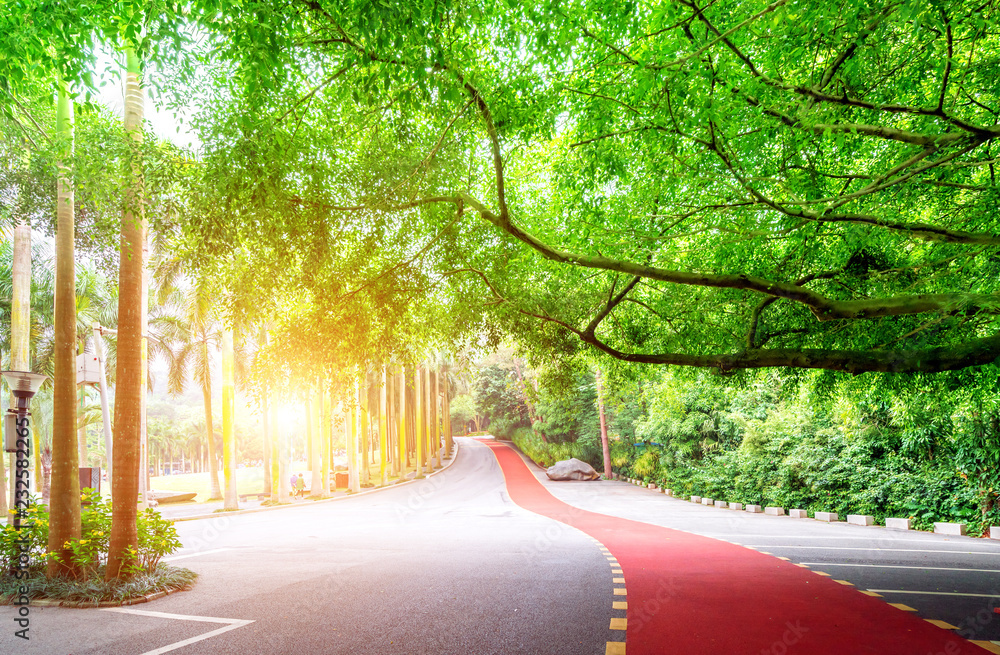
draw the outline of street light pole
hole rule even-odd
[[[9,453],[16,453],[16,464],[11,473],[14,484],[14,494],[12,498],[15,510],[13,520],[14,529],[20,531],[21,521],[30,506],[30,475],[31,469],[29,457],[31,445],[30,404],[31,399],[48,376],[28,372],[16,371],[3,371],[2,374],[16,401],[16,407],[9,408],[5,420],[4,450]]]

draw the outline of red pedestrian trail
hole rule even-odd
[[[984,655],[987,651],[953,633],[850,587],[791,563],[734,544],[677,530],[583,510],[558,500],[536,479],[518,453],[503,443],[480,440],[491,448],[503,472],[510,498],[521,507],[579,529],[607,547],[620,563],[627,589],[626,597],[608,595],[608,600],[627,600],[626,648],[629,655],[710,655],[769,654],[848,655],[868,653],[883,655]]]

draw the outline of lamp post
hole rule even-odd
[[[30,475],[30,466],[29,457],[31,444],[30,407],[31,398],[35,395],[47,376],[28,372],[16,371],[3,371],[2,376],[9,387],[16,401],[16,406],[9,409],[5,417],[4,434],[4,451],[16,454],[16,470],[12,470],[11,475],[15,479],[13,500],[15,509],[13,526],[16,530],[20,530],[21,520],[30,505],[29,487]]]

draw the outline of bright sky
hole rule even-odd
[[[95,72],[95,78],[106,83],[100,90],[97,100],[118,116],[124,117],[124,67],[115,64],[111,55],[105,53],[100,55]],[[197,139],[182,122],[175,119],[171,112],[159,110],[147,92],[145,106],[145,120],[151,123],[153,130],[159,138],[169,141],[182,148],[196,148],[199,144]],[[155,70],[150,73],[156,75]]]

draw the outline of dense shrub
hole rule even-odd
[[[86,570],[94,570],[107,563],[108,549],[110,537],[112,508],[111,501],[87,489],[84,494],[85,504],[81,512],[82,533],[79,539],[71,540],[68,545],[74,561]],[[0,526],[0,570],[9,570],[19,557],[21,550],[20,538],[26,542],[32,571],[42,571],[49,556],[46,552],[49,532],[49,514],[46,506],[33,501],[18,533],[11,524]],[[154,572],[162,557],[179,549],[181,545],[174,525],[152,509],[146,509],[137,516],[138,538],[137,571]]]

